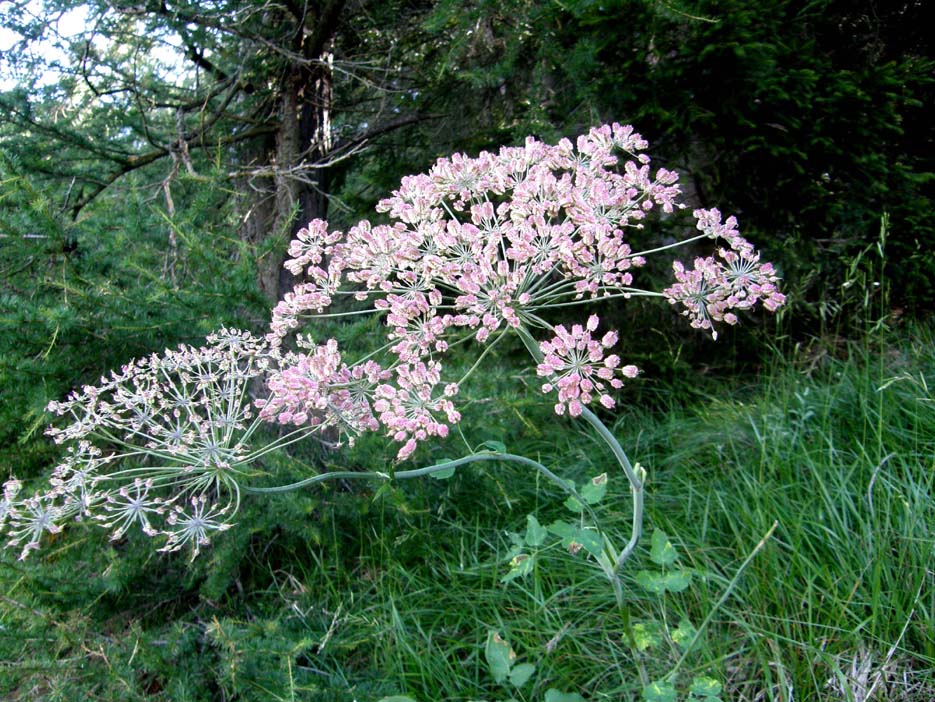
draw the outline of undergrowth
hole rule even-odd
[[[52,546],[26,565],[5,558],[0,575],[0,695],[9,700],[374,700],[396,695],[416,700],[636,700],[684,658],[671,682],[683,700],[697,675],[720,681],[724,700],[883,700],[920,702],[935,698],[934,482],[935,478],[935,331],[921,327],[883,342],[870,341],[822,356],[790,352],[755,382],[704,380],[685,405],[678,387],[655,395],[669,398],[668,409],[649,414],[634,405],[616,416],[615,434],[648,471],[647,537],[625,574],[626,606],[618,611],[612,591],[585,550],[573,555],[558,542],[536,543],[534,564],[523,575],[509,576],[531,513],[543,526],[568,517],[563,494],[518,466],[491,464],[461,467],[450,479],[364,486],[337,482],[295,495],[245,500],[240,523],[193,564],[177,554],[152,555],[129,540],[111,544],[90,527],[82,537]],[[602,473],[612,460],[585,427],[555,418],[537,395],[535,376],[497,377],[490,374],[472,389],[462,426],[469,443],[494,442],[539,460],[579,483]],[[335,469],[389,470],[392,459],[378,437],[340,455],[316,450],[268,468],[300,476],[304,461]],[[658,568],[652,531],[667,534],[679,566],[692,577],[682,592],[650,593],[640,572]],[[620,537],[628,532],[629,506],[624,477],[610,475],[608,496],[596,507],[604,528]],[[491,641],[509,646],[513,679],[496,674]],[[449,443],[420,449],[417,460],[425,465],[460,452]],[[777,527],[738,577],[738,571],[775,523]],[[694,646],[685,651],[685,624],[699,633]]]

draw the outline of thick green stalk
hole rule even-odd
[[[628,542],[616,559],[615,568],[619,569],[635,548],[641,536],[644,502],[644,484],[645,472],[638,463],[633,467],[622,447],[603,422],[592,412],[588,408],[583,408],[581,417],[595,428],[600,436],[608,445],[621,466],[630,484],[633,498],[633,508],[631,536]]]

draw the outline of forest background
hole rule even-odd
[[[649,520],[675,534],[705,586],[682,602],[639,601],[666,626],[665,606],[703,620],[734,571],[775,518],[784,525],[756,575],[735,583],[762,611],[759,620],[720,608],[692,665],[715,672],[737,699],[791,699],[789,689],[804,690],[802,699],[855,699],[858,677],[878,695],[935,689],[931,582],[932,360],[928,317],[935,306],[935,131],[932,126],[935,56],[923,2],[569,0],[565,2],[296,1],[8,0],[0,5],[5,49],[0,66],[0,475],[38,480],[56,460],[56,447],[44,436],[47,403],[136,357],[200,339],[223,324],[263,332],[271,307],[294,283],[282,266],[290,236],[316,216],[342,229],[368,214],[408,174],[425,172],[438,157],[520,143],[529,134],[548,142],[611,121],[630,123],[648,140],[655,165],[679,170],[691,203],[737,215],[742,230],[780,269],[789,303],[778,319],[751,318],[712,344],[666,306],[603,306],[644,378],[631,386],[617,428],[661,469]],[[605,605],[586,580],[569,596],[576,566],[554,565],[559,599],[543,604],[548,574],[517,595],[500,584],[510,529],[521,530],[526,509],[548,499],[520,473],[481,474],[444,483],[373,490],[346,484],[247,506],[239,527],[190,566],[184,556],[152,555],[92,531],[24,564],[5,553],[0,578],[0,694],[9,699],[197,700],[366,699],[405,693],[416,699],[541,699],[546,692],[612,700],[640,693],[638,670],[669,665],[671,654],[648,658],[561,612],[581,604],[593,616]],[[551,452],[584,476],[583,434],[572,426],[548,447],[530,424],[553,422],[521,391],[498,399],[493,382],[478,391],[473,430],[484,438]],[[483,645],[492,630],[508,632],[531,653],[553,637],[580,634],[574,652],[537,659],[538,679],[506,690],[490,677]],[[790,450],[820,421],[798,454],[775,458],[776,493],[828,494],[821,521],[808,501],[754,506],[777,443]],[[913,507],[881,524],[882,504],[866,498],[900,460],[890,499]],[[328,466],[329,456],[308,448],[275,467],[285,476],[301,476],[303,462]],[[730,463],[753,492],[725,507],[724,475]],[[816,477],[800,474],[846,424],[851,429]],[[367,444],[350,460],[369,466],[391,463],[391,452]],[[766,440],[747,412],[782,418]],[[831,545],[821,558],[802,544],[820,533]],[[786,578],[798,593],[754,595]],[[772,572],[793,551],[813,562]],[[882,389],[903,389],[906,405],[882,400]],[[841,569],[858,550],[876,559]],[[861,547],[861,523],[880,550]],[[699,482],[677,476],[688,465]]]

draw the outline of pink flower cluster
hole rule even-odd
[[[485,152],[472,159],[461,155],[439,160],[428,174],[405,178],[393,197],[381,201],[377,209],[398,221],[393,226],[360,222],[344,234],[328,231],[324,222],[314,221],[293,240],[287,268],[306,279],[274,310],[271,341],[275,346],[298,325],[297,318],[309,312],[318,313],[330,305],[343,283],[357,284],[352,293],[362,300],[377,292],[387,295],[382,309],[405,322],[396,328],[425,327],[414,321],[428,322],[435,335],[451,327],[472,329],[481,342],[503,326],[519,326],[526,311],[542,308],[571,293],[573,297],[609,295],[632,282],[631,269],[644,263],[625,240],[625,229],[638,225],[655,206],[671,213],[679,192],[676,173],[660,169],[652,179],[645,154],[618,167],[617,151],[632,152],[646,146],[630,127],[604,126],[578,139],[577,151],[567,138],[554,147],[529,138],[524,147],[508,147],[495,154]],[[443,293],[453,313],[439,316]],[[566,284],[536,291],[549,279]]]
[[[729,248],[719,247],[716,258],[712,256],[695,258],[693,269],[687,269],[680,260],[673,263],[675,283],[662,292],[671,304],[679,303],[685,308],[683,314],[689,317],[692,327],[711,331],[713,339],[718,338],[713,322],[738,323],[734,310],[750,310],[760,301],[768,311],[775,311],[785,303],[785,297],[778,289],[779,279],[771,263],[760,263],[760,255],[737,231],[735,218],[730,217],[722,225],[720,211],[712,210],[696,210],[697,228],[712,238],[724,240]]]
[[[583,325],[552,327],[541,315],[551,307],[585,303],[590,298],[657,294],[633,287],[633,271],[646,263],[644,254],[634,250],[627,231],[640,229],[650,212],[682,209],[677,173],[663,169],[651,172],[646,142],[628,126],[614,124],[592,129],[588,134],[550,146],[530,137],[523,146],[439,159],[428,173],[403,178],[399,189],[376,206],[392,223],[359,222],[345,233],[330,230],[322,220],[312,221],[291,243],[286,267],[303,280],[274,310],[268,339],[280,361],[268,384],[270,397],[262,402],[262,417],[278,422],[318,426],[341,425],[351,438],[355,432],[380,429],[403,445],[397,456],[403,460],[427,436],[443,436],[459,416],[448,399],[430,400],[434,386],[458,387],[440,380],[446,371],[440,360],[450,347],[471,337],[483,345],[511,330],[550,329],[555,337],[541,345],[546,357],[536,371],[548,379],[542,390],[557,393],[556,412],[577,415],[595,399],[608,409],[614,405],[610,392],[638,371],[603,352],[618,339],[614,331],[592,340],[596,316]],[[772,311],[783,303],[775,273],[739,234],[733,216],[722,222],[718,210],[695,211],[700,236],[723,242],[717,257],[698,258],[693,269],[674,263],[676,283],[661,294],[671,302],[683,304],[693,326],[713,330],[713,322],[737,323],[736,310],[752,308],[758,301]],[[365,366],[345,365],[333,340],[305,351],[284,352],[286,340],[308,320],[327,315],[339,300],[342,312],[356,303],[385,318],[388,358]],[[415,411],[417,401],[432,411]]]
[[[306,424],[315,429],[336,426],[339,431],[351,437],[363,431],[373,431],[379,428],[368,400],[379,382],[388,378],[390,374],[373,361],[350,367],[343,363],[337,342],[331,338],[326,344],[317,346],[308,353],[290,355],[282,359],[278,367],[269,372],[266,383],[270,393],[269,398],[255,401],[262,419],[285,424]]]
[[[397,385],[383,384],[376,388],[374,407],[381,421],[391,434],[394,441],[405,442],[398,454],[399,461],[407,458],[416,449],[416,443],[430,436],[447,437],[449,429],[448,425],[438,419],[441,414],[448,423],[453,424],[461,419],[449,398],[458,393],[458,386],[452,383],[445,385],[440,395],[434,390],[440,383],[441,364],[435,361],[401,365],[396,368]]]
[[[555,406],[555,412],[561,416],[567,410],[571,416],[579,416],[596,394],[601,404],[610,410],[615,404],[614,399],[607,393],[605,383],[615,390],[623,386],[623,382],[617,375],[634,379],[639,371],[633,364],[620,367],[620,358],[616,355],[605,356],[605,350],[615,345],[618,339],[617,331],[608,331],[599,341],[592,338],[591,333],[597,329],[599,318],[595,315],[591,315],[585,327],[573,325],[570,332],[562,325],[555,327],[555,338],[539,345],[544,357],[537,367],[537,375],[549,378],[541,389],[547,393],[557,389],[559,402]]]
[[[428,173],[403,178],[398,190],[376,207],[389,223],[362,221],[342,233],[315,219],[292,240],[286,266],[300,281],[274,309],[267,338],[223,328],[199,348],[185,346],[135,361],[48,408],[68,422],[48,431],[53,440],[69,447],[65,459],[54,469],[47,490],[22,498],[20,481],[7,480],[0,501],[0,533],[25,556],[67,519],[87,519],[107,528],[116,539],[134,527],[165,542],[162,551],[190,547],[196,555],[214,532],[226,530],[239,506],[241,480],[254,460],[313,433],[332,430],[351,441],[362,432],[380,431],[399,444],[397,460],[409,458],[423,440],[446,436],[461,416],[454,403],[459,387],[498,341],[508,335],[519,336],[535,358],[544,393],[556,393],[555,412],[579,417],[592,402],[613,409],[613,392],[639,371],[607,351],[619,341],[613,329],[597,336],[598,316],[590,315],[584,324],[553,325],[546,319],[553,308],[588,304],[594,298],[627,299],[635,295],[655,295],[682,306],[692,325],[716,333],[714,323],[737,324],[737,312],[760,304],[772,312],[784,303],[776,272],[738,232],[736,220],[715,210],[695,210],[698,239],[712,238],[719,246],[714,256],[696,258],[693,268],[674,262],[675,283],[660,294],[634,287],[634,271],[646,263],[645,257],[685,242],[638,251],[630,237],[653,212],[671,213],[682,208],[677,174],[662,168],[651,172],[646,142],[630,127],[612,123],[550,146],[530,137],[523,145],[470,157],[460,154],[438,160]],[[336,340],[301,333],[308,320],[376,314],[386,333],[386,344],[364,357],[342,353]],[[449,349],[472,340],[487,347],[462,379],[442,362]],[[276,438],[255,449],[251,445],[262,421],[279,424]],[[259,377],[266,383],[263,399],[251,399]],[[547,335],[536,349],[533,333]]]
[[[393,224],[357,223],[345,233],[329,230],[325,221],[312,221],[291,243],[286,267],[303,280],[274,310],[268,341],[282,358],[268,385],[270,396],[263,404],[262,416],[283,423],[346,423],[347,407],[334,399],[331,389],[345,387],[354,368],[340,364],[338,348],[330,342],[306,353],[284,351],[287,337],[301,328],[304,320],[326,315],[340,299],[342,311],[357,301],[386,319],[389,359],[375,367],[392,376],[375,385],[372,371],[363,372],[371,383],[359,385],[354,412],[365,421],[348,423],[356,430],[372,429],[374,419],[390,437],[404,443],[398,457],[410,456],[417,442],[429,436],[444,436],[445,427],[459,418],[448,400],[424,414],[409,408],[403,423],[398,400],[428,402],[425,387],[444,384],[441,358],[451,345],[471,337],[484,344],[512,329],[551,328],[540,314],[551,307],[601,296],[630,296],[634,270],[646,262],[627,240],[627,230],[639,228],[651,211],[674,212],[679,194],[678,174],[664,169],[650,170],[645,141],[629,127],[613,124],[593,129],[586,135],[550,146],[530,137],[521,147],[507,147],[472,158],[459,154],[439,160],[428,173],[404,178],[399,189],[377,206]],[[614,368],[605,365],[602,374],[583,379],[574,398],[567,379],[561,381],[559,406],[574,412],[597,396],[606,407],[612,404],[601,380],[616,388],[620,380],[603,377]]]

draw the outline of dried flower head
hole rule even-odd
[[[5,519],[8,544],[22,546],[22,557],[37,547],[44,533],[57,533],[66,519],[87,519],[108,529],[116,539],[135,526],[148,536],[167,538],[164,551],[191,545],[196,549],[205,543],[207,530],[220,527],[239,507],[239,481],[256,454],[249,444],[259,424],[249,393],[249,383],[268,368],[266,342],[244,331],[223,329],[209,336],[204,347],[185,346],[133,361],[93,386],[87,386],[71,394],[65,401],[50,403],[49,410],[71,421],[48,429],[49,436],[66,447],[65,459],[54,468],[46,491],[18,500],[19,482],[6,483],[0,523]],[[180,516],[179,503],[191,503],[195,521]],[[206,519],[203,531],[187,536],[202,516]]]

